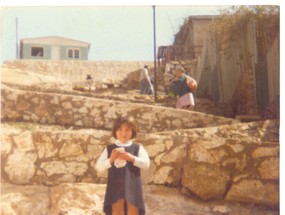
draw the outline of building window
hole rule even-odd
[[[31,56],[34,57],[43,57],[44,55],[44,48],[42,47],[31,47]]]
[[[79,59],[80,54],[79,51],[80,50],[74,50],[74,58]]]
[[[78,49],[68,49],[67,55],[69,59],[79,59],[80,57],[80,50]]]
[[[73,50],[68,50],[68,58],[73,58]]]

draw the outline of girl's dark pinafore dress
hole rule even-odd
[[[126,166],[121,168],[116,168],[113,163],[112,166],[108,171],[108,175],[106,191],[104,203],[104,212],[108,215],[112,215],[112,206],[117,200],[121,199],[125,199],[129,203],[135,206],[139,209],[139,215],[145,215],[145,209],[143,197],[141,177],[140,168],[136,167],[131,162],[127,162]],[[133,143],[132,145],[125,147],[125,151],[134,155],[138,156],[139,149],[140,145]],[[107,146],[108,158],[110,157],[112,150],[118,147],[114,144]],[[125,215],[126,213],[126,203],[125,205]]]

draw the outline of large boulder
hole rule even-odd
[[[208,164],[203,163],[191,162],[186,162],[183,168],[182,183],[183,187],[195,194],[204,200],[217,199],[222,199],[226,192],[227,186],[230,180],[230,174],[225,170],[216,166]]]

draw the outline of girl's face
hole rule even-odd
[[[124,124],[122,124],[116,132],[117,139],[122,143],[126,143],[127,141],[131,140],[132,134],[132,130],[128,125]]]

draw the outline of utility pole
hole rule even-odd
[[[19,51],[18,36],[18,17],[15,18],[16,24],[16,59],[19,59]]]
[[[153,21],[154,37],[154,94],[155,102],[157,102],[157,81],[156,66],[156,27],[155,12],[155,6],[153,6]]]

